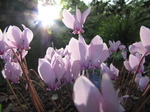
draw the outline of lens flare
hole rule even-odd
[[[60,11],[62,7],[60,5],[56,5],[44,4],[44,3],[40,1],[39,3],[38,1],[38,20],[41,21],[43,26],[47,26],[52,25],[54,24],[54,20],[58,18],[59,16]]]

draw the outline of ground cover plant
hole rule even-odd
[[[109,41],[109,45],[108,46],[98,34],[91,41],[88,45],[84,39],[85,38],[89,38],[81,36],[84,31],[84,23],[90,12],[91,6],[82,13],[77,8],[75,15],[71,14],[67,9],[63,10],[63,23],[69,28],[73,30],[72,34],[78,35],[78,39],[73,37],[70,40],[68,44],[65,48],[57,49],[50,47],[48,48],[44,57],[38,59],[38,74],[32,69],[28,69],[25,57],[27,54],[29,49],[33,49],[29,45],[33,38],[33,32],[23,24],[23,31],[16,26],[8,26],[5,30],[0,32],[0,51],[2,75],[6,80],[7,85],[5,91],[1,91],[1,104],[0,109],[3,111],[35,111],[39,112],[58,111],[100,112],[122,112],[126,111],[139,112],[144,108],[144,111],[150,111],[150,110],[147,106],[149,103],[150,97],[149,93],[150,89],[149,68],[149,63],[146,58],[150,53],[150,29],[142,25],[139,33],[141,41],[133,43],[132,45],[128,46],[123,45],[119,40],[116,42],[112,40]],[[116,67],[116,58],[119,54],[121,58],[121,67]],[[94,85],[91,77],[95,77],[96,72],[98,75],[98,85]]]

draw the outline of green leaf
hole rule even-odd
[[[0,104],[0,112],[2,112],[2,104]]]

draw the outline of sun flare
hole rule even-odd
[[[39,1],[38,4],[38,20],[41,21],[43,26],[48,26],[54,24],[54,20],[58,18],[59,16],[60,11],[62,7],[61,6],[56,4],[57,5],[44,4],[43,2]]]

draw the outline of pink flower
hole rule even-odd
[[[134,54],[138,52],[139,53],[143,56],[147,53],[147,56],[149,54],[147,49],[143,46],[142,42],[137,42],[129,46],[129,49],[130,53]]]
[[[90,68],[100,68],[100,64],[108,58],[109,56],[108,48],[104,42],[103,44],[103,41],[100,36],[98,36],[98,35],[94,37],[88,47],[88,54],[90,61],[90,65],[91,63]]]
[[[150,80],[148,76],[147,76],[140,78],[139,83],[139,84],[141,91],[145,90],[147,85],[148,84]]]
[[[121,43],[120,41],[114,42],[116,41],[109,41],[110,49],[109,47],[110,54],[114,52],[116,52],[119,47]]]
[[[74,92],[73,97],[75,105],[77,108],[79,112],[120,112],[124,111],[123,107],[119,104],[118,99],[117,93],[116,93],[114,89],[111,81],[108,75],[107,74],[103,74],[102,78],[101,89],[102,94],[99,91],[95,86],[90,80],[83,76],[79,77],[76,81],[74,85],[73,92]]]
[[[110,77],[112,80],[116,80],[118,76],[119,72],[119,71],[111,62],[110,67],[110,68],[104,63],[102,63],[101,66],[101,74],[107,73]]]
[[[128,71],[132,71],[134,73],[136,70],[138,66],[139,65],[142,58],[142,55],[138,53],[134,54],[136,55],[130,54],[129,57],[129,61],[125,60],[127,61],[124,61],[124,65],[125,67]],[[143,59],[143,60],[138,71],[138,73],[143,73],[144,71],[144,67],[145,59]]]
[[[19,75],[20,77],[22,75],[22,71],[20,67],[19,63],[16,63],[7,61],[5,65],[4,70],[2,70],[2,73],[3,77],[10,80],[14,83],[18,83],[19,79]]]
[[[141,91],[144,91],[145,90],[148,83],[149,83],[150,79],[148,76],[144,76],[144,78],[141,74],[137,74],[135,80],[135,81],[138,86],[138,89],[139,87]]]
[[[76,9],[76,15],[72,15],[68,10],[64,9],[63,12],[63,19],[62,20],[65,25],[69,28],[72,29],[74,34],[79,34],[84,32],[83,28],[83,24],[84,24],[86,19],[90,12],[91,8],[88,8],[82,15],[79,9]]]
[[[7,38],[5,40],[7,44],[10,48],[16,48],[22,51],[23,50],[28,50],[30,49],[29,45],[33,38],[33,34],[31,30],[23,25],[22,25],[24,29],[22,32],[17,26],[9,26],[8,30],[7,31],[7,36],[6,36]]]

